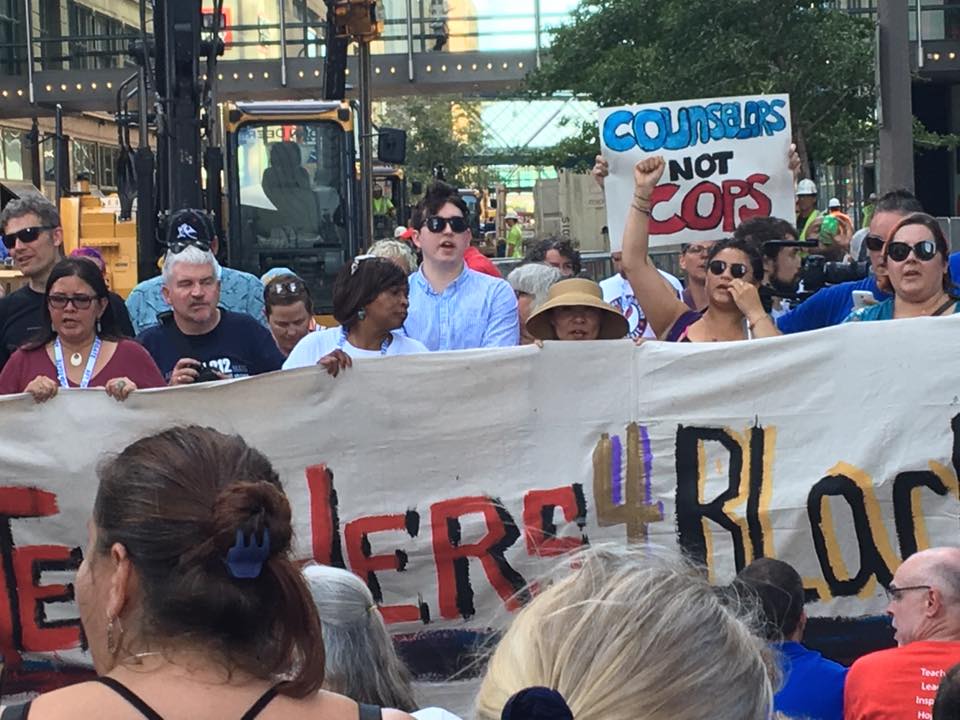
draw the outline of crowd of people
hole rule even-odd
[[[26,279],[25,286],[0,301],[0,394],[27,392],[44,402],[66,387],[100,387],[120,401],[135,390],[245,376],[318,364],[336,376],[356,358],[539,343],[550,340],[735,341],[812,330],[840,323],[954,314],[958,307],[953,279],[960,271],[960,254],[951,255],[942,230],[909,192],[895,189],[872,201],[868,226],[854,236],[840,206],[822,214],[808,208],[812,182],[798,183],[798,226],[783,218],[757,217],[743,222],[730,237],[684,245],[679,256],[686,283],[655,266],[649,252],[650,197],[664,170],[663,158],[650,157],[637,164],[621,249],[611,253],[615,274],[597,283],[583,276],[582,257],[569,239],[546,239],[535,244],[507,278],[471,244],[468,208],[456,190],[440,182],[430,187],[413,211],[409,227],[398,227],[394,239],[380,241],[342,266],[333,286],[333,327],[319,327],[307,283],[287,268],[273,268],[263,278],[219,265],[219,239],[207,213],[189,209],[174,212],[169,220],[161,275],[137,284],[125,302],[107,289],[103,260],[93,248],[81,248],[62,258],[63,233],[56,208],[39,194],[9,202],[0,215],[3,242]],[[802,255],[850,258],[861,252],[869,269],[865,277],[802,294]],[[602,183],[607,164],[599,157],[594,173]],[[824,230],[832,218],[837,228]]]
[[[859,242],[871,270],[864,278],[823,288],[797,304],[802,254],[853,249],[853,234],[837,214],[816,215],[805,199],[796,219],[753,218],[731,236],[684,246],[680,258],[687,285],[655,267],[648,252],[651,197],[665,167],[661,157],[638,162],[621,250],[612,253],[616,273],[599,284],[583,276],[580,254],[569,240],[540,241],[505,279],[472,247],[467,206],[452,187],[436,183],[414,209],[409,227],[343,264],[332,288],[334,327],[318,327],[309,287],[288,268],[275,268],[262,278],[220,266],[216,232],[207,214],[187,208],[170,216],[161,276],[141,282],[124,302],[107,288],[102,258],[86,247],[62,258],[63,232],[55,206],[37,194],[12,201],[0,212],[0,235],[27,284],[0,301],[0,392],[49,401],[60,389],[98,387],[120,402],[139,389],[190,384],[318,365],[336,377],[360,358],[574,340],[703,342],[750,340],[853,322],[951,315],[960,308],[954,287],[960,266],[938,224],[908,191],[894,190],[876,198]],[[345,570],[295,566],[290,554],[292,511],[268,459],[237,437],[198,427],[180,427],[141,439],[102,466],[86,552],[75,585],[81,617],[99,680],[59,690],[4,711],[2,719],[98,715],[109,718],[195,717],[198,705],[231,717],[445,718],[448,712],[419,708],[409,672],[397,655],[368,587]],[[901,565],[887,591],[898,647],[864,656],[847,670],[803,646],[805,592],[797,571],[779,560],[757,559],[729,587],[712,587],[700,569],[677,557],[643,551],[590,550],[552,583],[545,580],[490,653],[476,701],[478,718],[677,719],[769,717],[859,720],[908,717],[957,718],[960,688],[960,549],[939,548],[914,554]],[[521,254],[515,232],[510,254]]]

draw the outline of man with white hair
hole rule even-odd
[[[173,310],[159,316],[160,324],[144,331],[138,339],[151,355],[170,385],[176,385],[211,380],[249,376],[280,369],[284,359],[269,331],[247,314],[235,312],[219,307],[222,270],[213,253],[193,244],[171,245],[165,257],[162,276],[162,292],[164,300]]]
[[[938,547],[916,553],[900,564],[886,592],[890,600],[887,610],[892,622],[898,647],[868,654],[855,662],[848,671],[844,695],[844,720],[881,720],[897,718],[929,718],[940,681],[949,669],[960,661],[960,547]]]
[[[249,273],[229,268],[222,268],[220,304],[231,312],[246,313],[266,326],[266,317],[263,299],[263,285],[259,278]],[[216,256],[220,244],[213,225],[205,211],[193,209],[181,209],[172,214],[168,223],[167,247],[184,247],[190,243],[204,250],[209,250]],[[170,309],[162,293],[163,279],[159,276],[140,282],[127,297],[126,304],[135,331],[138,335],[148,328],[157,325],[162,314],[169,313]]]

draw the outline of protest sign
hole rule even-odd
[[[556,566],[564,552],[589,543],[651,543],[685,550],[706,564],[711,579],[722,584],[758,555],[778,557],[798,567],[809,595],[808,615],[837,619],[876,616],[885,606],[882,589],[903,557],[922,547],[957,543],[960,400],[948,371],[960,350],[960,317],[854,324],[796,336],[736,343],[682,344],[609,341],[359,360],[336,380],[314,367],[212,385],[137,392],[120,405],[99,390],[69,391],[40,406],[23,397],[0,400],[0,645],[8,670],[7,692],[52,685],[65,664],[83,664],[76,607],[69,584],[84,548],[98,460],[143,435],[186,421],[240,434],[274,461],[294,508],[297,557],[347,566],[367,581],[418,679],[445,679],[472,663],[475,643],[488,639],[524,601],[524,588]]]
[[[620,249],[626,214],[634,193],[633,168],[638,160],[653,155],[663,155],[668,166],[652,197],[650,247],[715,240],[730,235],[739,224],[753,216],[773,216],[791,220],[795,215],[793,177],[788,168],[791,137],[789,96],[785,95],[763,95],[674,102],[599,109],[601,152],[609,163],[610,174],[604,183],[611,249]]]

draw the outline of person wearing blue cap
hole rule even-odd
[[[222,267],[220,306],[228,311],[250,315],[263,325],[267,325],[263,299],[263,285],[258,277],[243,271]],[[194,209],[182,209],[174,212],[169,219],[166,236],[166,244],[169,251],[177,252],[190,245],[209,251],[216,255],[219,249],[218,238],[212,222],[205,211]],[[149,328],[160,324],[159,316],[172,310],[162,296],[163,279],[158,276],[141,282],[131,291],[126,303],[134,329],[137,335]]]

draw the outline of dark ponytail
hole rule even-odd
[[[269,460],[238,437],[199,427],[180,427],[138,441],[101,467],[99,488],[94,509],[100,552],[107,552],[114,542],[124,545],[139,575],[143,598],[143,639],[149,643],[198,642],[222,654],[227,665],[262,679],[286,678],[280,692],[301,698],[321,689],[324,675],[324,656],[320,621],[304,579],[291,558],[292,526],[291,508]],[[237,573],[228,555],[235,546],[262,549],[249,574]]]

